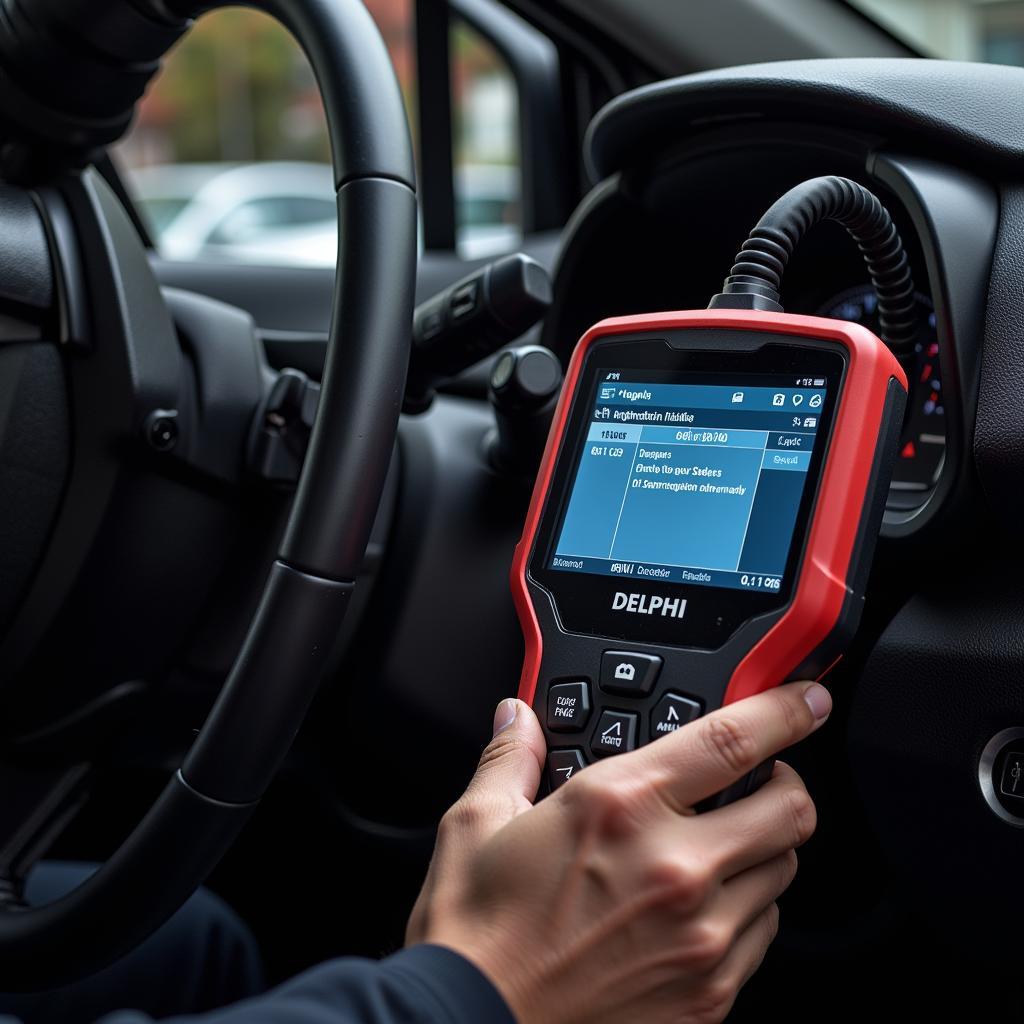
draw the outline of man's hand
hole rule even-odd
[[[777,900],[797,870],[795,849],[810,837],[817,821],[813,804],[796,772],[781,763],[762,790],[731,805],[697,816],[693,807],[822,725],[832,708],[828,692],[818,684],[781,686],[713,713],[633,753],[609,758],[587,768],[534,808],[545,752],[543,734],[531,709],[520,701],[502,701],[495,716],[495,733],[464,796],[444,815],[430,872],[408,926],[408,943],[428,942],[450,947],[477,965],[495,984],[521,1024],[615,1021],[716,1022],[725,1018],[741,986],[756,971],[777,931]]]

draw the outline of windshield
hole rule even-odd
[[[1024,3],[1019,0],[847,0],[850,4],[924,55],[939,58],[1024,66]]]

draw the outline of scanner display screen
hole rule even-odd
[[[692,329],[660,339],[610,337],[593,345],[580,374],[531,557],[529,577],[549,593],[562,629],[590,635],[713,649],[721,645],[746,621],[786,605],[798,580],[847,361],[838,346],[785,336],[753,337],[742,332]]]
[[[723,376],[680,373],[654,380],[649,372],[621,369],[599,373],[588,426],[580,444],[569,499],[549,564],[550,569],[684,584],[777,592],[781,588],[828,391],[826,378],[767,375]]]

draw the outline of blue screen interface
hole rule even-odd
[[[781,589],[827,395],[827,379],[753,375],[721,384],[721,376],[687,375],[685,383],[639,382],[631,371],[600,371],[561,529],[549,559],[549,569],[774,593]]]

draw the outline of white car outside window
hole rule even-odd
[[[129,172],[129,186],[152,225],[159,252],[168,259],[232,261],[326,266],[334,264],[337,250],[336,207],[332,167],[326,164],[295,162],[263,162],[243,165],[219,164],[180,164],[145,168]]]

